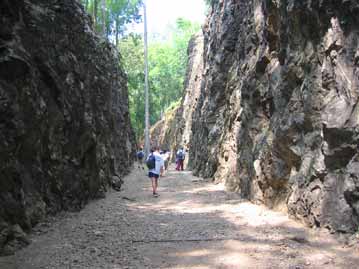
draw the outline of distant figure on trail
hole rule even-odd
[[[144,156],[144,152],[142,148],[140,148],[138,152],[136,154],[137,159],[138,163],[138,168],[142,168],[144,171],[143,161],[145,154]]]
[[[176,155],[176,170],[179,171],[181,170],[182,171],[184,170],[183,165],[184,167],[185,154],[185,152],[182,146],[177,152]]]
[[[169,155],[170,155],[168,150],[165,150],[161,151],[161,156],[164,162],[164,167],[160,176],[162,177],[164,172],[167,171],[168,166],[169,162]]]
[[[166,150],[165,155],[165,161],[164,166],[165,164],[165,170],[168,170],[168,168],[170,161],[170,151],[168,150]]]
[[[152,186],[153,194],[154,198],[159,196],[157,192],[158,184],[158,179],[163,170],[164,162],[159,152],[159,147],[157,146],[151,150],[151,152],[146,161],[146,164],[149,170],[149,171],[148,175],[151,180]]]

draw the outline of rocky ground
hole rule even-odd
[[[359,261],[359,253],[357,247],[345,245],[345,238],[335,237],[322,230],[310,230],[289,219],[283,214],[243,201],[236,194],[224,192],[222,184],[215,185],[200,178],[196,178],[186,171],[181,173],[171,170],[160,181],[159,198],[152,198],[150,184],[142,170],[136,169],[125,179],[123,191],[110,193],[107,198],[90,203],[83,211],[74,213],[64,213],[58,217],[36,227],[31,239],[33,244],[12,256],[0,258],[0,268],[36,269],[45,268],[263,268],[357,268]]]

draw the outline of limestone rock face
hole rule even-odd
[[[291,214],[311,226],[319,226],[342,232],[353,232],[359,225],[359,61],[359,2],[354,0],[323,1],[301,0],[213,0],[212,8],[204,28],[204,62],[201,92],[193,118],[190,161],[195,174],[225,182],[228,190],[240,192],[243,197],[262,202],[269,206],[287,210]]]
[[[106,42],[101,41],[91,30],[90,20],[79,3],[73,0],[5,0],[0,3],[0,186],[0,253],[4,246],[15,246],[19,244],[9,242],[18,238],[21,244],[26,243],[22,231],[28,231],[46,215],[63,210],[79,209],[90,199],[103,196],[114,175],[120,176],[128,171],[132,162],[134,138],[129,119],[128,106],[128,98],[125,75],[119,68],[115,50]]]
[[[173,109],[167,112],[162,120],[157,123],[151,130],[151,137],[152,143],[161,145],[162,148],[170,150],[174,153],[182,145],[191,155],[192,120],[201,91],[202,76],[203,68],[203,37],[202,32],[198,34],[193,36],[188,45],[188,64],[185,81],[183,96],[179,106],[174,107]],[[185,165],[187,166],[188,162],[188,158],[186,158]],[[172,158],[174,158],[175,154],[172,154]]]

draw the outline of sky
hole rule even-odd
[[[148,28],[149,36],[154,36],[158,35],[165,34],[166,29],[169,25],[174,23],[178,17],[182,17],[195,22],[204,23],[206,9],[205,5],[204,0],[146,0],[147,6],[147,12]],[[137,32],[143,33],[143,23],[131,27]]]

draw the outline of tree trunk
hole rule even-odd
[[[144,10],[144,46],[145,66],[145,133],[145,151],[146,159],[149,154],[150,150],[149,125],[150,125],[149,118],[149,94],[148,73],[148,57],[147,36],[147,18],[146,9],[146,5],[144,2],[143,6]]]
[[[97,28],[96,30],[97,26],[97,18],[98,4],[97,0],[94,0],[93,5],[93,19],[94,29],[96,32]]]
[[[116,47],[118,46],[119,32],[119,25],[118,18],[116,18],[115,23],[115,41]]]
[[[101,28],[103,36],[105,37],[107,36],[106,32],[107,34],[106,19],[106,0],[102,0],[101,3],[101,7],[102,23],[102,30]]]

